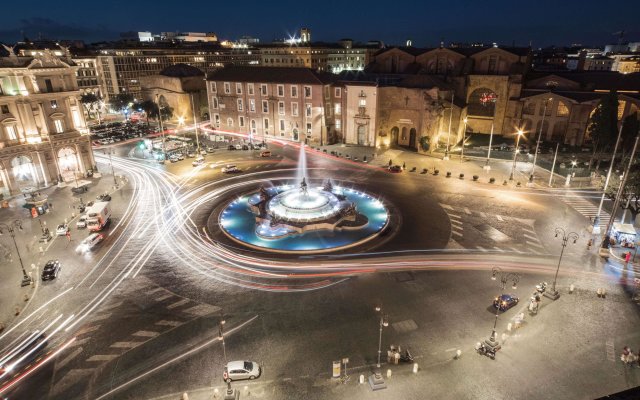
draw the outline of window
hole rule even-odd
[[[312,96],[312,88],[309,86],[304,86],[304,94],[305,98],[311,98]]]
[[[306,110],[305,113],[306,117],[311,117],[312,115],[312,109],[311,104],[307,103],[305,106]]]
[[[307,129],[307,134],[309,134],[310,136],[312,128],[312,124],[311,123],[307,123],[306,125]]]
[[[362,97],[359,100],[359,107],[366,107],[366,98]]]
[[[247,86],[248,95],[254,96],[254,84],[252,83],[248,83]]]
[[[284,85],[277,85],[277,93],[278,97],[284,97]]]
[[[329,118],[332,114],[332,112],[331,103],[327,102],[325,105],[325,109],[328,117],[329,115]]]
[[[64,131],[63,121],[59,119],[55,119],[57,120],[54,120],[54,126],[56,133],[63,133]]]
[[[263,123],[263,124],[265,130],[269,129],[269,120],[268,118],[264,118]]]
[[[239,116],[239,127],[244,127],[245,125],[245,123],[244,116]]]
[[[224,85],[224,92],[225,94],[229,94],[231,93],[230,84],[229,82],[225,82]]]
[[[335,88],[335,96],[336,98],[340,98],[341,96],[341,88]]]
[[[252,119],[250,123],[252,131],[253,130],[257,129],[256,128],[256,121]]]
[[[278,104],[278,111],[279,115],[285,115],[285,105],[284,101],[279,101]]]
[[[523,109],[523,114],[528,115],[534,115],[535,113],[536,107],[536,103],[532,101],[526,103]]]
[[[217,91],[216,82],[211,82],[210,89],[211,87],[211,92],[216,93]]]
[[[8,105],[1,105],[0,108],[0,113],[3,114],[9,114],[9,110]]]
[[[17,140],[17,136],[16,132],[15,125],[6,125],[5,128],[8,140]]]
[[[265,84],[261,84],[260,88],[260,92],[262,96],[267,96],[268,92],[267,91],[267,85]]]
[[[213,96],[215,97],[212,97],[212,109],[218,109],[219,105],[218,106],[218,101],[217,97]]]
[[[268,101],[264,100],[262,102],[262,112],[264,113],[268,113],[269,111],[269,106]]]
[[[293,85],[291,87],[291,97],[293,98],[297,98],[298,96],[298,90],[297,86]]]
[[[282,132],[286,131],[285,130],[285,120],[281,119],[279,120],[280,130]]]
[[[52,109],[57,109],[58,105],[57,104],[57,100],[51,100],[50,103]]]
[[[249,99],[249,111],[251,112],[255,112],[256,109],[255,104],[255,100],[253,99]]]
[[[299,108],[298,110],[299,104],[296,102],[292,102],[291,105],[291,112],[292,116],[297,117],[299,114]]]
[[[236,94],[241,95],[242,93],[242,84],[240,83],[236,83]]]
[[[341,119],[336,119],[335,122],[335,128],[339,130],[340,128],[341,130]]]
[[[227,121],[227,126],[229,127],[233,127],[233,120],[232,118],[228,118]]]
[[[569,109],[566,105],[566,104],[560,101],[559,100],[556,111],[556,116],[562,117],[566,117],[569,116]]]
[[[219,128],[220,126],[220,118],[219,114],[214,114],[214,123],[215,127]]]
[[[335,103],[334,105],[335,115],[340,115],[341,113],[341,104],[339,103]]]
[[[241,112],[242,110],[243,112],[243,99],[239,99],[241,98],[237,99],[237,110]]]
[[[48,92],[53,92],[53,88],[52,83],[50,79],[45,79],[45,84],[47,93]]]

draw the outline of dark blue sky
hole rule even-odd
[[[112,0],[93,1],[49,0],[30,0],[24,4],[14,0],[3,6],[3,17],[0,26],[0,41],[11,43],[20,39],[22,30],[28,38],[37,38],[39,34],[49,39],[83,39],[88,42],[115,39],[124,31],[177,31],[216,32],[221,39],[233,39],[243,35],[252,35],[265,42],[284,37],[304,26],[312,29],[312,39],[331,41],[346,37],[360,41],[381,40],[389,44],[399,44],[410,38],[416,47],[437,45],[443,37],[446,42],[495,42],[502,44],[528,45],[531,40],[534,47],[575,43],[590,44],[604,44],[618,40],[612,33],[626,30],[625,38],[631,41],[640,41],[640,0],[539,0],[517,1],[489,0],[479,1],[373,0],[363,1],[335,0],[297,1],[209,0],[152,1]]]

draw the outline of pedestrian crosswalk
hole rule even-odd
[[[596,201],[591,201],[587,199],[582,195],[576,192],[571,191],[567,191],[564,195],[560,197],[562,201],[593,222],[598,213],[599,203],[599,199],[592,199]],[[601,229],[605,228],[610,218],[610,214],[603,208],[600,213],[599,225]]]

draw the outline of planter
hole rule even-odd
[[[493,184],[494,182],[495,184],[495,178],[490,178],[489,181],[489,183]]]
[[[446,175],[447,178],[450,178],[451,176],[451,172],[447,172]]]
[[[506,180],[505,181],[504,179],[503,184],[505,187],[508,183],[508,181]]]
[[[462,173],[459,174],[459,179],[464,179],[464,174]]]
[[[478,175],[474,175],[473,177],[473,181],[478,181],[479,177]]]
[[[439,170],[435,169],[433,174],[436,175],[440,174],[439,173]]]

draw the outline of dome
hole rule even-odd
[[[160,75],[179,78],[183,77],[204,76],[204,72],[198,68],[184,63],[179,63],[167,67],[163,69],[160,73]]]

